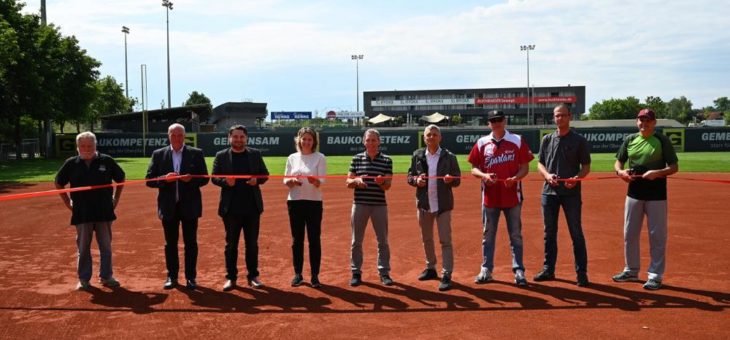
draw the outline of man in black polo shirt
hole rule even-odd
[[[389,275],[390,269],[390,254],[387,236],[388,232],[388,214],[385,195],[385,191],[391,187],[392,165],[392,159],[379,151],[380,141],[380,133],[374,129],[370,129],[365,132],[363,139],[366,150],[353,156],[346,182],[348,188],[354,189],[354,199],[351,218],[352,235],[351,256],[351,262],[352,278],[350,282],[351,287],[361,285],[361,268],[363,260],[362,244],[368,220],[371,220],[376,235],[378,246],[378,260],[377,264],[381,282],[388,286],[394,283]]]
[[[95,231],[100,253],[100,281],[102,285],[110,287],[117,287],[121,284],[113,277],[111,241],[112,237],[111,230],[112,221],[116,219],[114,212],[121,196],[123,186],[116,186],[115,190],[110,187],[72,192],[59,194],[65,205],[72,212],[71,224],[76,226],[77,233],[78,263],[77,269],[79,280],[77,289],[84,290],[89,288],[92,271],[92,262],[90,250],[92,237]],[[55,180],[56,189],[62,189],[70,183],[70,188],[111,184],[112,182],[123,183],[125,179],[125,173],[110,156],[98,153],[96,149],[96,136],[90,132],[84,132],[77,135],[76,140],[78,155],[67,159],[57,174]]]

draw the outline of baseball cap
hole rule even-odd
[[[505,118],[505,115],[503,111],[494,110],[490,110],[492,111],[489,111],[487,116],[488,120],[491,120],[495,118]]]
[[[651,119],[651,120],[655,120],[656,119],[654,111],[653,111],[650,109],[644,109],[640,110],[637,116],[637,118],[645,117]]]

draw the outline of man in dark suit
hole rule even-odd
[[[267,181],[269,173],[264,162],[260,151],[247,147],[248,135],[246,127],[242,125],[234,125],[229,129],[228,140],[230,147],[217,153],[214,161],[212,175],[253,175],[249,177],[240,178],[230,177],[213,177],[212,182],[221,187],[220,201],[218,213],[222,218],[225,226],[226,236],[225,257],[227,280],[223,287],[223,291],[229,291],[235,288],[238,272],[237,265],[238,247],[241,231],[243,231],[245,246],[245,260],[248,273],[247,278],[249,285],[256,288],[264,287],[259,279],[258,262],[258,239],[260,223],[260,216],[263,211],[263,200],[259,186]]]
[[[145,178],[158,180],[146,182],[147,186],[158,189],[158,215],[162,222],[165,239],[165,257],[168,276],[164,284],[164,289],[171,289],[177,286],[178,282],[179,261],[178,252],[179,226],[182,225],[185,257],[185,267],[186,287],[190,289],[196,289],[196,267],[198,251],[197,236],[198,218],[202,216],[202,204],[200,187],[205,185],[209,182],[209,177],[194,177],[190,175],[208,175],[207,168],[202,150],[185,145],[185,127],[176,123],[167,128],[170,145],[154,151]]]

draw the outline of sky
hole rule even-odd
[[[536,45],[530,53],[530,82],[532,86],[586,86],[586,111],[593,103],[612,98],[659,96],[666,101],[684,95],[698,108],[712,105],[716,98],[730,95],[730,0],[644,1],[513,0],[505,1],[372,0],[368,1],[200,0],[173,0],[173,10],[169,12],[171,100],[173,106],[182,105],[192,91],[203,92],[215,106],[231,101],[267,102],[269,111],[310,111],[322,117],[328,111],[354,111],[358,105],[356,94],[359,74],[359,107],[362,111],[362,91],[523,87],[527,85],[527,57],[520,45]],[[129,96],[140,98],[141,86],[140,64],[147,66],[148,109],[155,109],[167,102],[166,9],[160,0],[47,0],[47,22],[58,26],[64,36],[75,36],[88,54],[101,62],[100,76],[112,75],[123,87],[125,82],[123,25],[131,29],[127,39]],[[40,0],[27,1],[23,13],[40,13]],[[352,54],[363,54],[363,60],[352,60]]]

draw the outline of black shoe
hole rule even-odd
[[[163,286],[163,288],[168,290],[171,289],[175,288],[178,284],[178,283],[177,279],[172,278],[168,277]]]
[[[590,284],[589,283],[588,277],[586,273],[578,273],[577,275],[576,284],[577,286],[582,287],[586,287]]]
[[[546,269],[541,270],[538,274],[533,277],[534,281],[545,281],[554,280],[555,278],[554,272],[550,271]]]
[[[230,279],[226,281],[223,287],[223,291],[229,291],[233,290],[236,286],[236,280],[232,280]]]
[[[438,289],[440,291],[446,291],[451,289],[451,279],[450,274],[443,274],[439,284]]]
[[[424,281],[429,280],[438,279],[438,275],[435,269],[431,269],[427,268],[418,276],[418,280],[420,281]]]
[[[349,285],[350,283],[350,286],[354,287],[358,286],[362,284],[361,274],[353,273]]]
[[[294,287],[300,286],[304,281],[303,276],[300,274],[295,274],[291,282],[291,286]]]
[[[381,283],[386,286],[390,286],[394,284],[394,282],[391,277],[387,274],[381,274],[380,277]]]
[[[186,282],[186,288],[192,290],[196,289],[197,286],[196,281],[195,279],[187,279]]]
[[[310,281],[312,289],[313,288],[320,288],[321,286],[321,284],[318,278],[318,276],[313,276]]]

